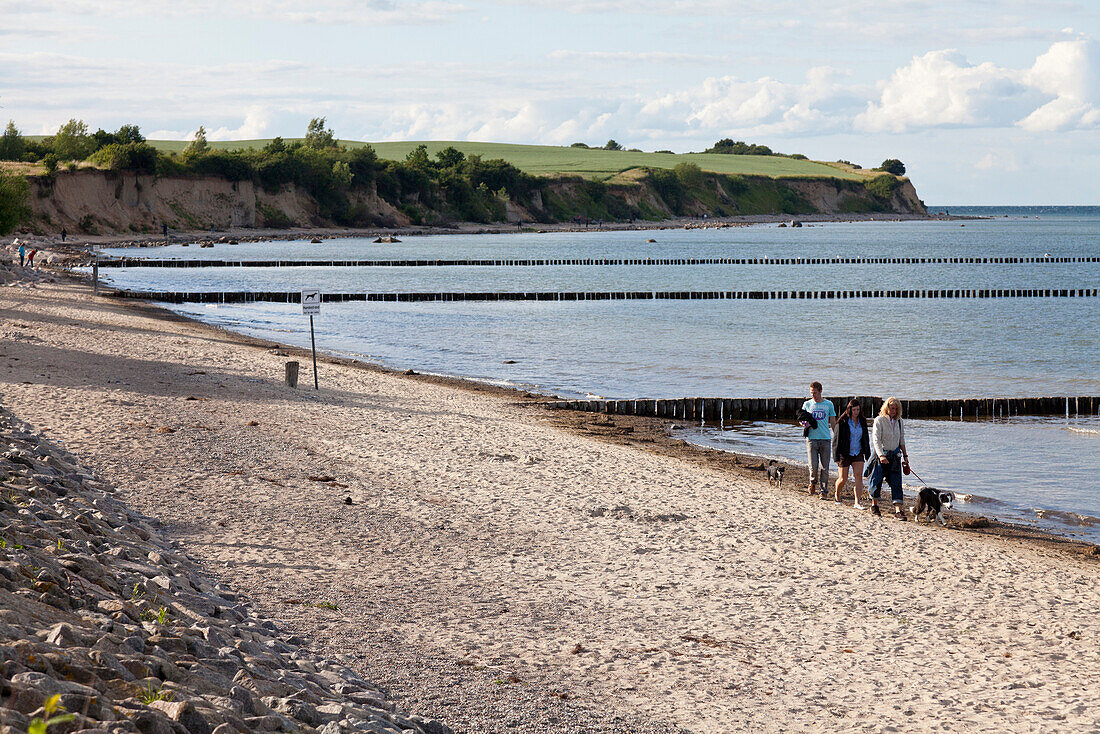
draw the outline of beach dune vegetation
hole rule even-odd
[[[0,236],[8,234],[30,215],[30,209],[27,203],[29,198],[29,184],[24,176],[6,173],[0,169]]]
[[[878,170],[897,176],[903,176],[906,172],[906,168],[902,161],[895,159],[885,159],[879,167]]]
[[[334,132],[330,129],[326,127],[326,118],[322,117],[318,118],[313,118],[308,124],[304,143],[307,147],[319,150],[336,147],[337,145]]]
[[[96,143],[88,131],[87,124],[74,118],[63,124],[49,142],[53,152],[60,161],[77,161],[84,160],[95,151]]]
[[[207,154],[210,149],[207,139],[205,127],[200,125],[189,145],[183,151],[184,156],[189,157],[201,156]]]
[[[101,148],[91,155],[88,160],[98,167],[109,170],[126,170],[141,173],[152,174],[156,172],[158,155],[154,148],[143,142],[130,142],[126,143],[112,142]]]
[[[865,181],[864,186],[869,194],[876,199],[883,202],[889,201],[893,196],[898,185],[899,181],[894,175],[883,174],[874,177]]]
[[[7,161],[22,161],[27,151],[27,142],[13,121],[9,121],[2,135],[0,133],[0,160]]]

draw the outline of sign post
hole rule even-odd
[[[301,299],[303,314],[308,315],[310,320],[311,345],[312,353],[315,390],[319,390],[318,376],[317,371],[316,349],[314,331],[314,315],[320,314],[321,302],[321,295],[320,291],[314,290],[302,290]]]

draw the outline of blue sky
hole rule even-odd
[[[200,124],[220,139],[302,135],[309,118],[324,115],[341,139],[462,139],[545,144],[618,142],[643,149],[701,150],[724,136],[826,160],[847,159],[871,167],[887,157],[902,158],[926,203],[1100,204],[1095,172],[1100,168],[1100,0],[836,0],[826,3],[779,0],[621,0],[509,2],[453,0],[294,0],[152,0],[139,4],[110,0],[0,0],[0,115],[27,133],[51,132],[72,116],[106,129],[136,122],[150,138],[189,138]]]

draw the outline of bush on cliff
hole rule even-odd
[[[146,142],[146,138],[141,134],[139,126],[131,124],[126,124],[121,126],[116,132],[112,133],[99,129],[92,135],[97,151],[111,144],[137,144]]]
[[[59,160],[64,161],[72,160],[77,161],[85,159],[95,151],[96,143],[88,132],[87,125],[82,120],[70,119],[67,123],[63,124],[55,135],[46,139],[47,143]]]
[[[902,161],[895,159],[887,159],[882,162],[878,169],[896,176],[903,176],[906,172],[906,168]]]
[[[785,154],[774,151],[767,146],[758,144],[750,144],[743,141],[735,141],[730,138],[725,138],[718,141],[711,147],[703,151],[707,153],[733,155],[744,155],[767,156],[785,157],[800,160],[809,160],[804,154]]]
[[[865,181],[864,186],[868,193],[876,200],[884,204],[889,202],[892,198],[895,190],[899,183],[898,179],[892,175],[879,175]]]
[[[21,161],[27,150],[26,140],[15,125],[14,121],[9,121],[2,135],[0,135],[0,160],[13,161]]]
[[[93,153],[89,160],[96,166],[110,170],[123,170],[146,174],[154,174],[157,170],[158,152],[145,142],[130,142],[128,143],[111,143]]]
[[[24,176],[10,174],[0,171],[0,235],[5,235],[11,232],[30,215],[30,209],[27,203],[29,198],[29,184]]]

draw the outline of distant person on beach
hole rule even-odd
[[[168,226],[166,223],[162,223],[162,234],[166,239],[168,236]]]
[[[25,261],[26,252],[25,247],[21,244],[18,249],[19,259],[20,268],[24,267]]]
[[[34,259],[38,249],[32,249],[29,253],[27,259],[27,266],[33,269],[34,267]]]
[[[67,236],[67,231],[63,228],[61,231],[61,240],[63,244],[66,240]]]
[[[895,518],[904,522],[902,482],[902,460],[907,459],[900,401],[895,397],[890,397],[884,403],[873,424],[871,441],[874,457],[870,479],[871,512],[880,516],[878,501],[884,477],[890,486]]]
[[[832,446],[832,428],[836,423],[836,412],[832,402],[823,399],[822,395],[823,385],[815,380],[810,386],[812,398],[804,403],[802,409],[811,414],[816,421],[816,426],[809,428],[806,434],[810,471],[808,491],[812,495],[819,491],[822,499],[827,499],[830,458]]]
[[[835,486],[834,500],[840,503],[840,490],[847,482],[850,469],[854,482],[854,506],[858,509],[865,509],[860,500],[860,494],[863,488],[863,472],[865,461],[871,456],[870,437],[866,420],[858,400],[852,399],[838,419],[835,432],[834,455],[839,471],[839,476]]]

